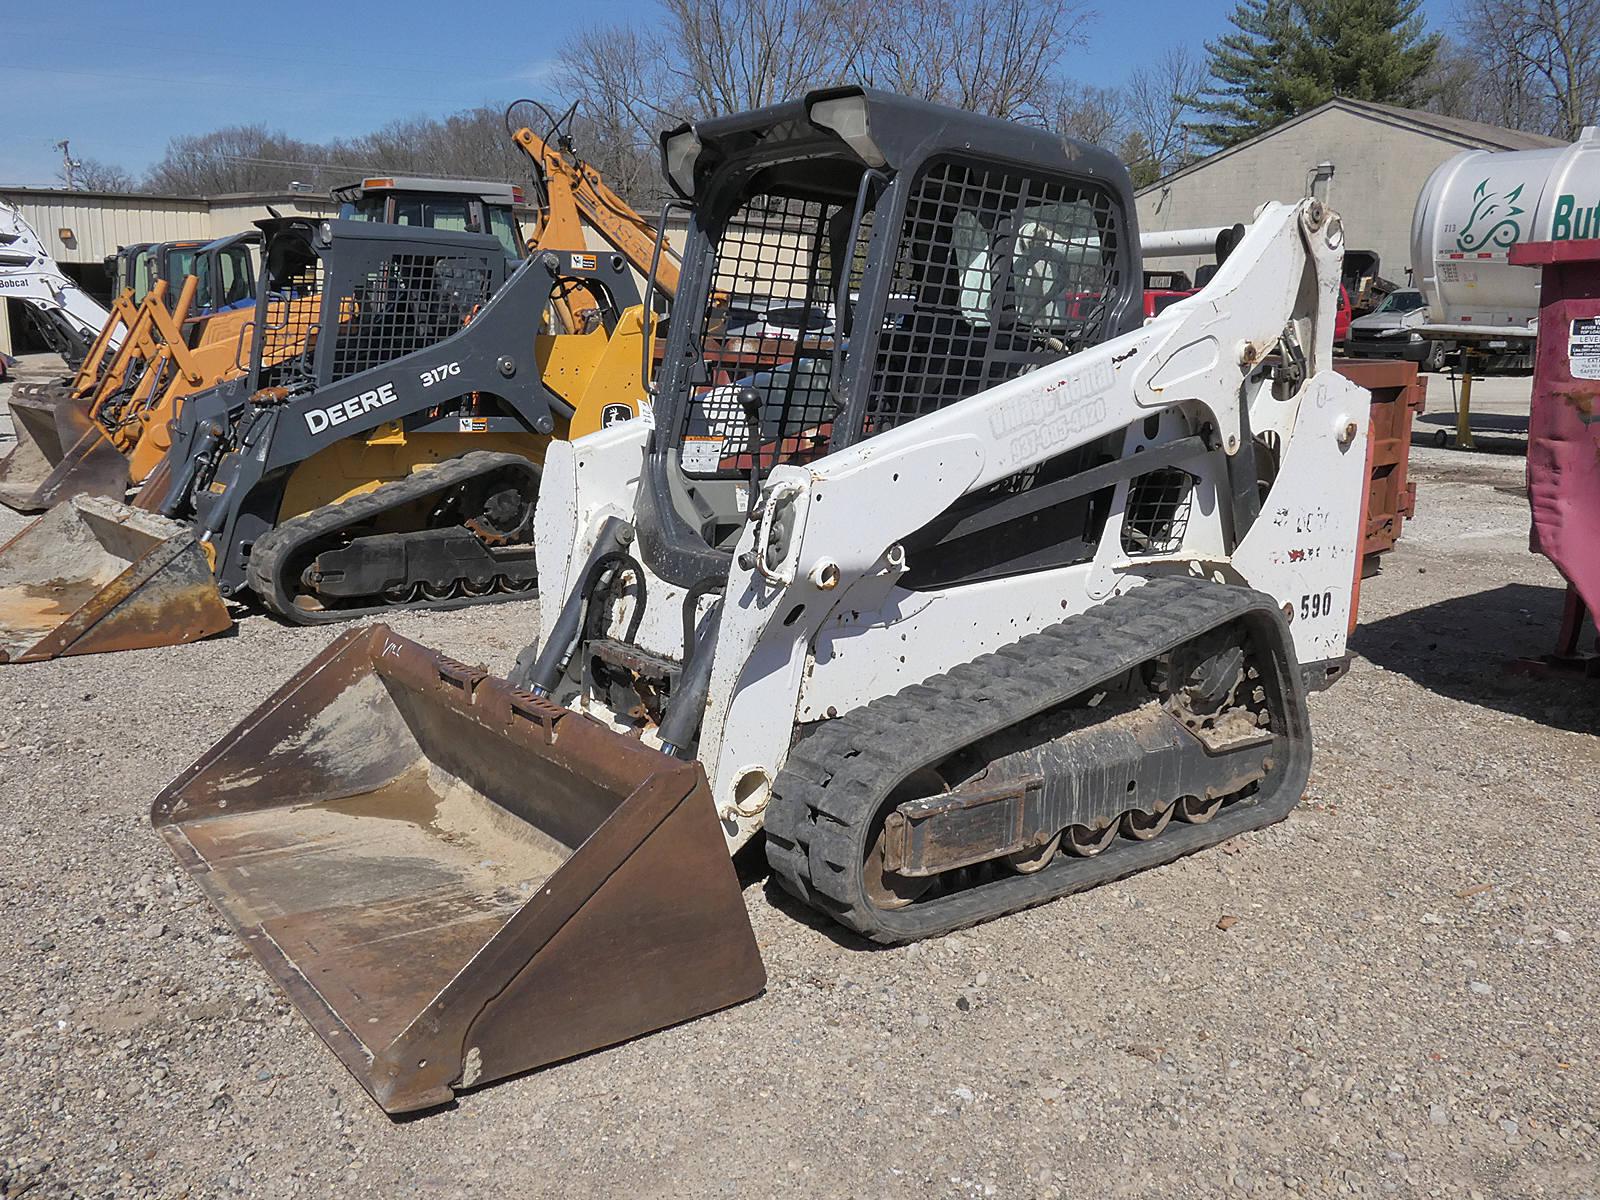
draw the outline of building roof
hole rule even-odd
[[[1285,130],[1332,110],[1342,110],[1380,123],[1424,133],[1458,145],[1463,149],[1481,149],[1511,151],[1547,148],[1566,145],[1562,140],[1545,136],[1383,103],[1343,98],[1334,98],[1287,121],[1179,169],[1141,190],[1139,195],[1152,190],[1273,137]]]
[[[341,192],[360,189],[362,181],[356,180],[331,192],[318,190],[224,193],[205,195],[182,195],[136,192],[112,192],[47,188],[0,186],[0,195],[35,204],[47,204],[53,201],[71,204],[114,202],[172,205],[206,211],[219,206],[231,208],[297,204],[330,207],[339,205]],[[529,211],[529,204],[516,201],[512,184],[503,182],[447,179],[443,178],[386,176],[402,190],[433,191],[474,194],[496,203],[512,204],[519,211]]]
[[[327,204],[332,203],[327,192],[318,190],[296,192],[285,190],[267,192],[225,193],[210,195],[185,195],[139,192],[114,192],[56,188],[18,187],[0,185],[0,195],[26,197],[41,203],[54,199],[76,203],[86,201],[125,201],[175,204],[199,207],[207,207],[217,203],[232,204],[303,201],[311,201]]]
[[[1568,145],[1564,140],[1535,133],[1513,130],[1489,124],[1376,102],[1336,99],[1321,107],[1337,105],[1383,119],[1421,127],[1444,136],[1471,143],[1467,148],[1481,148],[1512,151],[1547,148]]]
[[[174,203],[204,207],[209,201],[208,197],[191,195],[185,196],[153,193],[92,191],[92,190],[0,185],[0,194],[8,196],[24,196],[46,202],[53,198],[68,200],[124,200]]]

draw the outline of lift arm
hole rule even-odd
[[[16,207],[0,202],[0,296],[22,300],[30,305],[71,344],[77,345],[77,355],[68,360],[75,364],[106,327],[110,314],[69,278],[46,250],[37,235]]]

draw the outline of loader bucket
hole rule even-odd
[[[46,382],[14,383],[8,404],[13,407],[23,403],[52,405],[71,396],[73,392],[73,381],[69,379],[59,379]]]
[[[129,485],[127,460],[78,401],[67,399],[55,403],[26,401],[10,405],[17,445],[0,465],[0,503],[24,513],[41,512],[75,495],[97,495],[122,500]]]
[[[56,421],[57,409],[72,402],[68,396],[21,396],[22,385],[16,385],[7,404],[16,443],[0,462],[0,493],[13,492],[24,494],[36,488],[64,456],[68,447],[63,445]]]
[[[137,494],[129,501],[133,507],[150,512],[159,512],[171,489],[174,477],[174,468],[170,453],[163,456],[142,483]]]
[[[168,787],[153,803],[152,825],[324,1041],[385,1110],[397,1114],[446,1103],[459,1090],[613,1044],[749,999],[766,978],[702,770],[417,645],[379,625],[347,631]]]
[[[99,497],[82,496],[56,506],[0,547],[0,663],[37,661],[56,657],[185,643],[220,632],[231,626],[231,617],[216,587],[207,558],[185,525]]]

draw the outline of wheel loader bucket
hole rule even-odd
[[[185,525],[102,498],[81,496],[54,507],[0,547],[0,663],[37,661],[56,657],[186,643],[229,628],[232,619],[216,587],[207,557]]]
[[[168,845],[325,1042],[384,1109],[393,1114],[439,1105],[460,1090],[604,1047],[749,999],[764,987],[765,973],[702,770],[417,645],[379,625],[346,632],[160,794],[151,816]]]
[[[76,495],[93,495],[122,500],[129,486],[128,461],[90,416],[84,403],[69,398],[57,401],[12,401],[10,407],[17,444],[0,464],[0,503],[23,513],[41,512]]]

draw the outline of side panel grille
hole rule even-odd
[[[1122,531],[1123,550],[1130,555],[1166,554],[1177,551],[1183,544],[1191,511],[1195,478],[1181,469],[1169,466],[1134,478],[1129,485]]]

